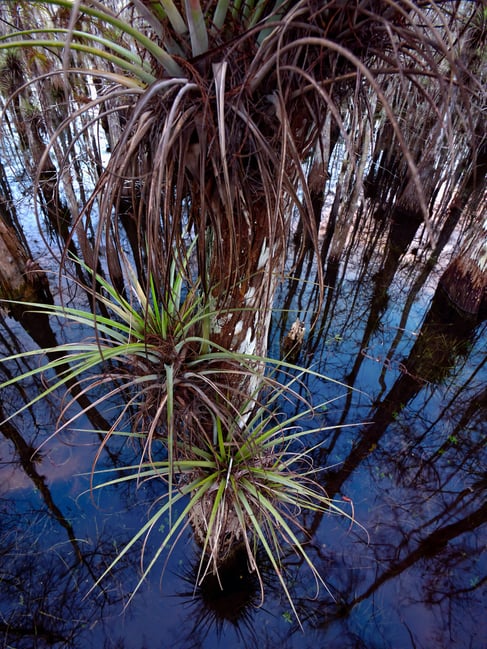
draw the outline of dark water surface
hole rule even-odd
[[[317,315],[318,327],[306,336],[298,361],[356,389],[349,392],[335,383],[306,380],[315,403],[333,400],[305,425],[327,427],[312,440],[321,444],[315,453],[315,464],[323,468],[318,477],[329,493],[353,512],[366,531],[330,515],[307,516],[302,522],[313,533],[307,549],[330,589],[317,589],[308,569],[290,552],[282,562],[304,629],[299,628],[275,577],[262,561],[266,598],[261,607],[259,584],[240,564],[225,579],[224,593],[213,583],[194,589],[198,554],[189,534],[180,539],[170,558],[162,555],[151,576],[129,603],[129,598],[140,573],[140,545],[134,546],[98,588],[89,589],[145,520],[151,504],[160,494],[160,485],[122,485],[89,495],[89,471],[99,440],[86,421],[86,431],[69,430],[47,443],[33,460],[31,451],[50,437],[60,406],[59,395],[3,426],[0,447],[0,647],[102,649],[230,648],[429,649],[487,647],[486,604],[486,455],[487,409],[486,324],[459,318],[435,289],[442,268],[426,265],[427,252],[393,255],[372,228],[355,243],[339,264],[326,264],[327,286],[320,312],[316,312],[316,269],[305,260],[280,288],[271,340],[272,354],[278,354],[281,340],[296,316],[308,322]],[[5,320],[1,329],[2,354],[32,345],[14,322]],[[103,456],[100,467],[131,461],[131,448],[114,446]],[[146,555],[157,548],[166,520],[150,536]],[[21,362],[11,372],[25,371]],[[38,390],[33,380],[26,390]],[[12,407],[3,398],[2,410]],[[18,391],[7,398],[19,399]]]

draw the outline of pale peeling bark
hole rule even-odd
[[[233,291],[228,311],[224,311],[214,320],[211,336],[213,341],[232,352],[256,357],[252,372],[242,375],[237,379],[238,385],[235,385],[241,395],[240,403],[236,399],[235,404],[238,408],[250,399],[256,399],[260,390],[265,367],[263,362],[256,359],[263,359],[267,354],[269,332],[274,298],[284,261],[284,249],[281,242],[270,245],[268,238],[263,237],[258,256],[253,264],[253,270]],[[246,415],[243,414],[241,425],[245,425]]]
[[[269,329],[273,300],[279,276],[278,270],[282,265],[282,246],[275,244],[271,250],[268,240],[264,237],[260,249],[260,253],[253,271],[249,277],[242,280],[241,284],[233,292],[231,305],[228,312],[218,317],[213,324],[213,333],[212,337],[217,343],[234,352],[261,356],[265,356],[267,349],[267,337]]]
[[[268,336],[275,292],[284,267],[286,238],[289,232],[290,212],[287,196],[276,194],[272,200],[266,200],[263,195],[258,197],[251,206],[247,199],[235,218],[233,236],[234,247],[237,252],[235,267],[225,266],[225,259],[219,259],[216,254],[212,260],[210,274],[210,285],[217,287],[227,279],[224,273],[230,273],[229,290],[221,296],[215,288],[215,308],[219,313],[212,325],[211,339],[220,346],[233,352],[264,358],[267,354]],[[221,235],[223,241],[231,234],[223,230]]]
[[[465,244],[460,252],[453,260],[443,274],[440,280],[440,286],[444,289],[454,306],[459,310],[467,314],[477,317],[485,317],[487,310],[487,217],[484,217],[472,230],[465,240]]]

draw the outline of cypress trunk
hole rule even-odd
[[[475,318],[484,319],[487,315],[487,217],[483,221],[473,225],[470,237],[465,237],[465,243],[460,252],[451,262],[440,279],[440,285],[456,308],[460,311]]]

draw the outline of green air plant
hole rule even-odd
[[[77,324],[88,337],[73,343],[60,344],[49,349],[33,350],[5,358],[1,362],[27,357],[45,357],[46,361],[33,369],[2,384],[1,389],[31,376],[54,370],[55,377],[46,389],[20,408],[15,415],[57,389],[69,387],[73,381],[78,381],[83,394],[92,393],[96,396],[91,406],[96,407],[107,398],[122,395],[122,407],[113,424],[114,429],[131,413],[133,431],[143,430],[146,439],[142,458],[150,454],[152,438],[164,429],[168,450],[172,454],[175,423],[180,417],[200,419],[199,407],[192,407],[192,399],[200,399],[211,388],[213,395],[203,398],[204,407],[216,416],[220,413],[218,401],[231,398],[226,392],[225,373],[247,371],[239,366],[215,373],[215,359],[209,349],[209,341],[204,335],[211,313],[196,285],[189,287],[186,277],[186,259],[178,270],[174,257],[166,278],[166,291],[161,302],[156,292],[154,279],[150,276],[147,291],[143,288],[130,264],[126,263],[128,298],[121,295],[102,275],[93,273],[83,262],[75,260],[93,279],[91,298],[92,308],[78,308],[59,305],[24,303],[24,307]],[[81,413],[77,411],[70,417],[69,408],[76,402],[74,397],[64,407],[60,415],[60,429],[71,426]]]
[[[296,422],[313,411],[310,407],[289,418],[278,418],[268,401],[276,401],[284,392],[288,398],[293,380],[285,386],[273,385],[265,405],[254,403],[252,415],[248,420],[242,412],[241,419],[235,418],[234,429],[226,430],[219,419],[215,420],[216,443],[203,432],[197,446],[178,438],[173,459],[158,459],[114,470],[98,470],[95,477],[104,479],[94,489],[131,481],[142,482],[161,478],[167,481],[173,473],[176,487],[171,499],[169,492],[156,503],[152,515],[100,578],[104,578],[115,565],[136,543],[158,527],[161,521],[169,514],[172,522],[164,531],[157,550],[144,566],[142,577],[133,592],[132,597],[164,551],[168,551],[190,524],[196,540],[202,549],[197,580],[200,584],[208,573],[218,576],[219,568],[242,546],[246,550],[249,569],[257,574],[261,587],[261,599],[264,600],[264,582],[261,577],[257,557],[258,546],[262,548],[282,587],[298,620],[299,616],[286,582],[282,556],[290,548],[308,566],[318,585],[328,587],[306,551],[306,530],[300,526],[298,515],[306,511],[338,514],[354,521],[353,513],[348,515],[339,503],[329,498],[319,483],[311,461],[312,447],[303,442],[306,437],[318,433],[322,436],[327,427],[302,430]],[[107,479],[106,475],[119,472],[124,475]],[[177,504],[177,515],[171,517],[171,513]]]

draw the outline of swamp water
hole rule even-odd
[[[329,586],[318,591],[309,570],[291,552],[282,558],[287,580],[302,621],[301,631],[274,574],[263,565],[266,597],[261,607],[259,583],[236,561],[229,574],[222,575],[224,593],[214,581],[195,589],[198,554],[189,533],[179,539],[170,557],[163,554],[149,578],[129,603],[140,572],[140,544],[132,548],[100,586],[91,591],[92,585],[139,528],[160,492],[160,484],[124,484],[90,493],[90,467],[99,442],[95,432],[69,430],[47,443],[62,404],[58,394],[3,426],[0,439],[0,641],[1,648],[145,649],[250,648],[335,649],[481,649],[487,646],[486,605],[486,453],[487,411],[486,322],[476,324],[458,316],[435,290],[442,266],[427,265],[427,251],[393,255],[373,219],[356,237],[339,263],[325,265],[327,288],[321,310],[317,313],[316,268],[306,260],[283,283],[278,295],[269,349],[275,357],[290,326],[297,316],[308,325],[298,361],[354,388],[348,391],[336,383],[304,380],[315,404],[331,400],[303,425],[334,427],[313,438],[320,482],[368,531],[332,515],[311,515],[301,522],[312,534],[307,550]],[[15,322],[4,318],[1,328],[2,355],[33,345]],[[130,446],[109,446],[97,468],[133,461]],[[145,552],[150,558],[168,520],[151,532]],[[318,324],[310,334],[309,323],[316,315]],[[44,443],[39,455],[32,456],[33,449]],[[11,372],[26,371],[21,362]],[[293,404],[282,404],[292,413]]]

